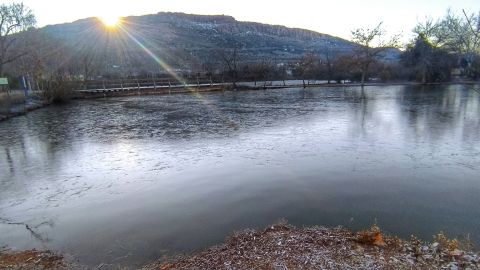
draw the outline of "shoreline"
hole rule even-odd
[[[295,228],[284,221],[261,230],[247,230],[235,233],[222,244],[207,249],[194,254],[162,261],[145,266],[141,270],[211,269],[337,269],[480,269],[480,255],[472,251],[470,243],[464,243],[455,239],[449,239],[442,234],[438,234],[432,243],[423,242],[412,236],[411,240],[404,240],[394,236],[384,235],[376,225],[366,231],[354,232],[342,227],[330,228],[317,226],[304,228]]]
[[[45,100],[42,100],[38,102],[31,102],[27,104],[17,104],[13,107],[14,109],[9,111],[8,113],[0,113],[0,122],[5,121],[12,118],[25,115],[32,111],[46,107],[52,104],[53,103]]]
[[[276,85],[262,85],[262,83],[257,83],[257,85],[245,85],[252,82],[237,82],[237,89],[232,89],[231,83],[227,83],[223,85],[212,87],[183,87],[161,88],[156,89],[152,88],[140,89],[128,89],[122,91],[119,89],[100,89],[88,91],[89,90],[75,90],[72,99],[89,99],[111,97],[134,96],[163,95],[171,94],[188,93],[214,92],[223,91],[237,91],[260,90],[282,89],[295,88],[312,88],[321,87],[330,88],[353,87],[361,87],[362,83],[326,83],[314,84]],[[362,86],[368,87],[375,86],[396,86],[400,85],[411,86],[420,86],[449,85],[480,85],[480,81],[459,81],[457,82],[446,82],[430,83],[408,82],[366,83]]]
[[[210,247],[195,253],[160,259],[137,269],[144,270],[214,269],[347,269],[480,269],[480,254],[472,250],[471,243],[454,239],[449,239],[442,233],[435,236],[433,242],[424,242],[412,236],[410,240],[401,239],[395,236],[386,235],[375,224],[368,230],[356,232],[340,227],[330,228],[318,226],[299,228],[289,225],[285,220],[264,229],[258,230],[248,229],[234,233],[226,239],[224,243]],[[73,257],[55,254],[50,251],[29,250],[16,252],[0,249],[0,269],[47,269],[52,270],[75,269],[116,269],[120,266],[103,263],[93,268],[79,265]],[[124,269],[134,269],[128,267]]]
[[[151,89],[120,91],[111,91],[91,92],[75,91],[71,98],[72,100],[79,99],[95,99],[113,97],[141,96],[178,94],[227,91],[241,91],[264,90],[299,88],[309,88],[322,87],[329,88],[352,87],[361,87],[361,83],[345,83],[347,84],[336,83],[326,84],[328,83],[303,85],[269,85],[263,86],[259,85],[255,86],[243,85],[240,83],[236,90],[234,90],[229,87],[195,88],[187,88],[157,89],[158,90]],[[395,86],[400,85],[415,86],[450,85],[480,85],[480,81],[461,81],[457,82],[428,83],[408,82],[371,83],[364,84],[364,86],[370,87],[381,86]],[[23,110],[14,110],[7,113],[0,113],[0,122],[19,116],[25,115],[32,111],[46,107],[52,104],[51,102],[43,100],[43,101],[23,105]]]

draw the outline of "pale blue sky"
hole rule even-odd
[[[480,0],[397,0],[393,1],[383,0],[367,0],[363,1],[347,0],[328,1],[318,0],[292,0],[288,1],[280,0],[273,1],[249,0],[232,1],[222,0],[85,0],[24,0],[23,2],[34,10],[39,26],[68,22],[87,17],[98,16],[123,16],[149,14],[165,11],[169,11],[202,14],[224,14],[234,16],[237,20],[286,25],[286,26],[304,28],[345,38],[350,38],[350,31],[354,28],[376,25],[381,20],[390,33],[396,33],[402,32],[407,36],[418,20],[423,20],[426,16],[441,17],[449,7],[460,12],[462,8],[472,12],[480,12]],[[0,0],[0,3],[8,3],[12,0]]]

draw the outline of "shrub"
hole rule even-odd
[[[45,98],[53,102],[54,103],[62,103],[67,101],[71,98],[72,94],[72,87],[70,83],[66,81],[62,80],[53,80],[55,81],[50,81],[47,83],[47,87],[44,91]]]

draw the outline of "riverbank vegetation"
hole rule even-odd
[[[71,98],[72,90],[71,85],[64,81],[60,80],[58,81],[50,81],[47,88],[39,90],[31,91],[26,92],[22,90],[11,90],[0,93],[0,121],[15,116],[22,115],[28,112],[48,105],[54,103],[62,103],[67,101]]]
[[[424,83],[469,80],[478,80],[480,76],[480,14],[467,13],[464,9],[460,15],[448,10],[445,16],[435,21],[430,18],[420,23],[412,30],[414,37],[409,43],[403,46],[399,45],[399,35],[393,35],[390,39],[386,39],[386,32],[381,23],[373,29],[360,28],[352,31],[352,41],[360,45],[357,50],[347,53],[333,55],[329,51],[318,54],[309,53],[294,67],[295,74],[308,78],[322,79],[339,82],[347,80],[364,83],[370,79],[383,82],[396,81],[412,81]],[[386,60],[384,56],[391,50],[400,49],[397,59]]]
[[[25,102],[25,97],[24,93],[15,92],[13,93],[8,92],[4,91],[6,92],[0,93],[0,115],[5,115],[9,113],[15,105],[16,106],[26,103]]]

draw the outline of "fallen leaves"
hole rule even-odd
[[[416,239],[409,241],[403,240],[383,234],[379,227],[375,225],[369,229],[358,233],[354,233],[341,227],[334,228],[314,227],[298,229],[285,223],[281,223],[262,230],[247,230],[239,232],[228,238],[225,244],[213,247],[201,252],[188,256],[178,257],[145,266],[143,270],[204,269],[438,269],[455,266],[464,269],[480,269],[480,256],[476,253],[453,250],[453,256],[447,251],[442,249],[438,243],[434,243],[428,246]]]
[[[386,245],[385,240],[384,242],[383,237],[380,229],[377,225],[373,225],[369,230],[362,231],[357,234],[357,241],[362,244],[369,245],[373,245],[382,247]]]
[[[2,251],[0,254],[0,269],[58,269],[64,266],[63,261],[63,257],[54,254],[48,251],[26,250],[28,251],[14,252]]]

